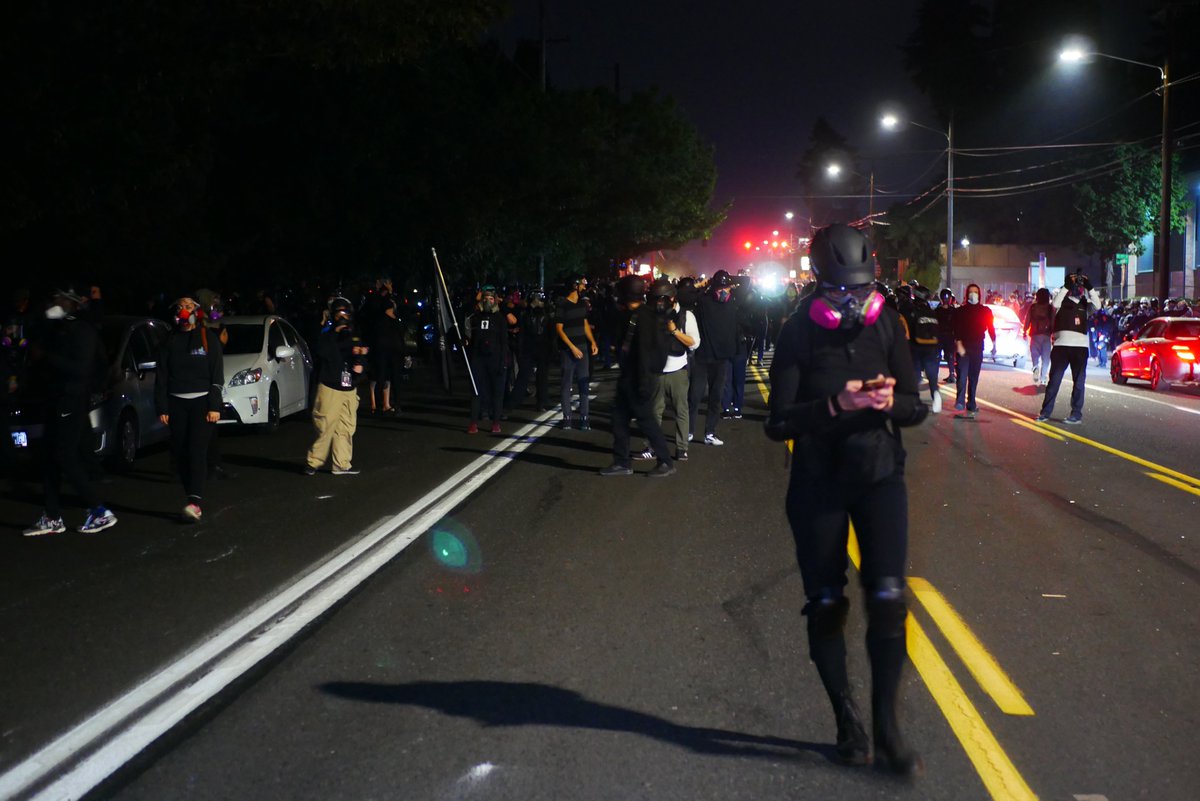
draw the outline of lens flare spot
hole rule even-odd
[[[480,551],[477,541],[465,527],[453,520],[446,519],[441,521],[431,530],[429,540],[431,552],[436,561],[444,567],[458,572],[477,573],[481,569],[482,563]]]

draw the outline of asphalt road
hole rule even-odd
[[[465,434],[465,403],[419,381],[401,393],[401,416],[362,419],[354,446],[359,476],[299,475],[310,424],[297,418],[270,437],[223,431],[226,462],[239,476],[211,486],[200,526],[175,522],[183,499],[161,448],[143,456],[135,473],[103,484],[121,524],[102,534],[23,539],[18,530],[38,514],[36,484],[16,480],[0,502],[0,797],[73,797],[71,786],[116,799],[1103,799],[1200,797],[1194,734],[1200,719],[1200,513],[1200,396],[1113,384],[1092,372],[1083,426],[1032,423],[1040,402],[1025,371],[988,367],[977,420],[955,418],[952,407],[907,434],[913,612],[903,708],[909,738],[925,757],[927,776],[912,784],[831,762],[832,719],[804,645],[803,596],[783,510],[784,450],[761,435],[763,394],[749,385],[744,420],[721,422],[722,448],[692,444],[692,458],[668,479],[597,477],[610,460],[607,409],[613,375],[600,373],[592,433],[537,426],[533,412],[516,413],[501,437]],[[858,598],[851,617],[851,671],[868,698]],[[1055,418],[1066,416],[1067,381]]]

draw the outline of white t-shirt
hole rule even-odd
[[[692,352],[700,345],[700,331],[694,316],[691,311],[685,311],[684,333],[694,340],[694,344],[687,349]],[[672,373],[687,367],[688,361],[687,353],[677,356],[668,356],[666,363],[663,370],[663,374]]]

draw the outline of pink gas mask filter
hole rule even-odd
[[[839,287],[823,288],[810,305],[809,315],[811,320],[821,327],[832,330],[857,324],[872,325],[877,321],[885,304],[884,296],[877,291],[873,285],[850,290]]]

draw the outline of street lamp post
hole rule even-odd
[[[1104,53],[1069,46],[1060,53],[1060,61],[1074,63],[1094,56],[1145,67],[1156,70],[1160,74],[1162,102],[1160,211],[1154,277],[1154,293],[1162,304],[1166,303],[1170,287],[1170,255],[1172,160],[1173,152],[1170,121],[1169,88],[1169,60],[1164,59],[1163,67]]]
[[[856,171],[850,170],[851,173],[859,178],[868,178],[869,195],[868,193],[869,204],[867,220],[869,225],[873,226],[875,181],[873,168],[866,177]],[[829,164],[826,168],[826,173],[832,178],[836,179],[842,171],[841,165],[837,162]]]
[[[953,290],[952,282],[954,238],[954,159],[953,136],[953,118],[951,117],[945,132],[936,129],[911,120],[904,120],[912,125],[938,134],[945,137],[947,141],[947,184],[946,188],[947,204],[946,265],[944,281],[946,288]],[[892,131],[902,121],[893,114],[887,114],[881,120],[882,127]]]

